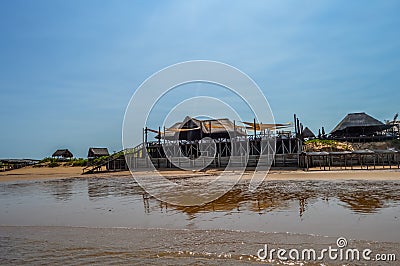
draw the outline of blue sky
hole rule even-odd
[[[400,57],[400,1],[394,1],[88,1],[61,1],[55,0],[17,1],[0,1],[0,122],[0,158],[40,158],[48,156],[58,148],[68,148],[78,157],[84,157],[90,146],[108,147],[110,151],[121,149],[121,128],[125,109],[135,89],[153,73],[171,64],[194,59],[206,59],[220,61],[237,67],[256,81],[267,97],[277,122],[291,121],[296,112],[304,124],[316,132],[321,125],[329,131],[349,112],[364,111],[381,120],[390,119],[399,111]]]

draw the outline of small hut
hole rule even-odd
[[[58,149],[57,151],[52,154],[52,157],[60,159],[68,159],[73,157],[73,154],[67,149]]]
[[[90,147],[92,148],[89,148],[87,157],[89,158],[87,159],[93,159],[105,156],[109,156],[109,152],[107,148],[96,148]]]

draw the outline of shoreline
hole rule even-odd
[[[32,227],[0,226],[0,236],[10,245],[30,252],[23,252],[21,256],[16,259],[13,253],[5,253],[2,259],[4,263],[23,263],[29,262],[40,263],[42,259],[51,257],[52,263],[59,264],[64,262],[67,255],[71,263],[101,264],[106,261],[112,264],[121,264],[121,254],[124,263],[139,264],[189,264],[214,265],[218,263],[233,265],[241,264],[295,265],[299,264],[316,265],[342,265],[347,262],[358,265],[364,265],[369,262],[363,259],[356,261],[349,259],[344,261],[331,259],[326,255],[320,260],[305,259],[293,260],[280,260],[276,255],[262,260],[257,256],[259,250],[266,247],[275,248],[306,250],[313,248],[319,255],[321,250],[331,247],[336,248],[339,236],[325,236],[276,232],[241,231],[216,229],[212,230],[162,229],[116,228],[64,227],[46,227],[40,226]],[[376,254],[394,254],[398,256],[399,242],[382,242],[362,240],[344,239],[351,249],[357,249],[361,251],[368,249],[372,252],[371,258]],[[392,265],[397,261],[381,261],[381,265]],[[41,248],[36,248],[30,243],[34,243]]]
[[[400,169],[356,170],[334,170],[326,171],[315,169],[308,171],[304,171],[300,169],[271,169],[265,180],[317,180],[337,181],[338,180],[360,180],[381,181],[385,180],[396,181],[400,181]],[[0,182],[36,181],[45,180],[51,180],[75,178],[110,178],[131,176],[130,171],[108,172],[102,172],[91,174],[82,175],[82,167],[56,167],[52,168],[46,167],[37,168],[31,167],[26,167],[4,172],[0,172]],[[187,178],[188,177],[212,177],[220,174],[224,170],[216,169],[211,169],[204,171],[197,172],[170,169],[158,171],[163,175],[167,177]],[[247,180],[251,179],[253,172],[252,170],[246,170],[242,176],[242,180]],[[152,172],[138,172],[138,174],[151,176]],[[230,171],[229,174],[234,175],[235,172]]]

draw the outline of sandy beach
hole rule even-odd
[[[342,170],[322,171],[318,169],[311,169],[311,171],[295,170],[281,170],[271,169],[267,175],[266,180],[378,180],[400,180],[400,169],[368,170]],[[82,167],[56,167],[52,168],[46,167],[25,167],[23,168],[4,172],[0,172],[0,182],[29,181],[74,178],[97,177],[99,178],[116,177],[120,176],[125,177],[130,175],[130,171],[108,172],[101,172],[93,174],[82,175]],[[178,177],[215,176],[222,172],[222,170],[209,170],[200,172],[196,172],[177,170],[163,170],[159,173],[168,177]],[[244,173],[242,179],[248,179],[252,177],[253,171],[249,170]],[[138,172],[138,174],[154,174],[151,172]],[[229,172],[233,174],[234,172]]]

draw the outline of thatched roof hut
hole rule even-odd
[[[91,147],[88,151],[88,158],[98,158],[104,156],[109,156],[109,152],[107,148],[96,148]]]
[[[350,113],[332,130],[330,134],[335,137],[350,137],[369,136],[373,136],[375,133],[380,132],[391,127],[390,125],[386,125],[378,120],[363,112],[361,113]]]
[[[51,157],[64,158],[72,158],[73,156],[73,154],[67,149],[59,149],[51,155],[53,156]]]

